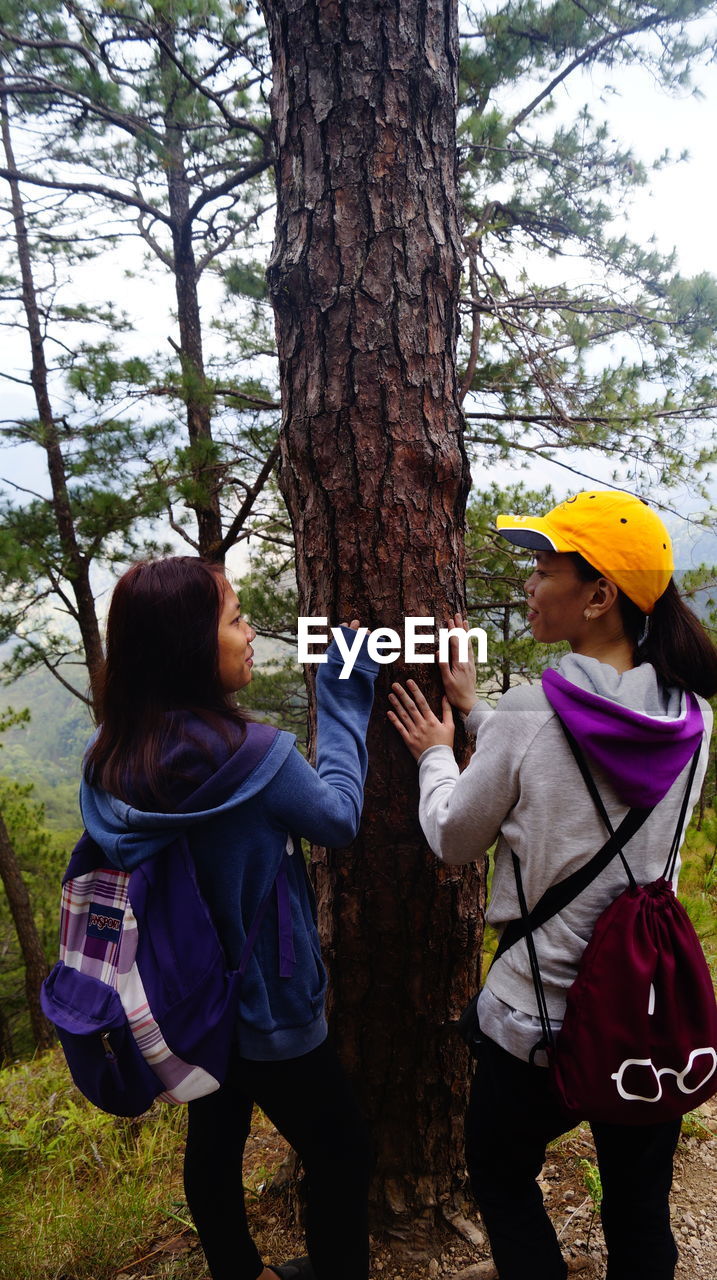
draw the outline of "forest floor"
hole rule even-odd
[[[676,1276],[681,1280],[714,1280],[717,1275],[717,1202],[714,1192],[717,1175],[717,1097],[686,1121],[676,1157],[672,1204],[672,1222],[680,1253]],[[605,1253],[595,1201],[595,1154],[589,1129],[582,1126],[551,1147],[540,1179],[546,1202],[560,1238],[570,1272],[583,1280],[598,1280],[605,1275]],[[304,1253],[302,1235],[289,1214],[284,1196],[270,1184],[287,1153],[286,1145],[263,1117],[253,1129],[245,1159],[248,1210],[255,1239],[267,1262],[281,1262]],[[473,1244],[450,1229],[428,1255],[418,1260],[401,1259],[384,1244],[373,1242],[371,1280],[493,1280],[496,1274],[479,1220],[475,1221]],[[146,1245],[132,1265],[125,1264],[115,1280],[154,1280],[167,1274],[167,1265],[173,1257],[182,1276],[209,1280],[193,1231],[173,1232]]]

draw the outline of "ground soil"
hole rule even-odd
[[[686,1121],[676,1157],[672,1205],[673,1228],[681,1254],[676,1274],[679,1280],[714,1280],[717,1276],[717,1206],[714,1189],[717,1178],[717,1097]],[[595,1155],[589,1128],[581,1126],[549,1150],[541,1181],[547,1206],[560,1237],[570,1273],[584,1280],[600,1280],[605,1274],[605,1256],[599,1220],[589,1186]],[[257,1117],[246,1153],[245,1167],[248,1208],[255,1240],[268,1263],[283,1261],[304,1253],[301,1231],[293,1220],[281,1183],[281,1171],[288,1149],[264,1117]],[[496,1274],[478,1217],[473,1224],[463,1223],[464,1229],[472,1227],[473,1243],[450,1227],[428,1255],[413,1261],[400,1258],[379,1240],[373,1242],[371,1280],[493,1280]],[[178,1265],[175,1271],[190,1280],[209,1280],[194,1233],[188,1230],[154,1241],[131,1266],[125,1265],[116,1280],[156,1280],[167,1275],[170,1258]]]

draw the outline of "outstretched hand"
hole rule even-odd
[[[424,696],[413,680],[408,680],[406,690],[398,683],[393,684],[389,699],[393,708],[387,712],[390,721],[400,734],[415,760],[431,746],[446,745],[452,748],[454,737],[454,724],[451,708],[446,696],[442,701],[442,719],[438,719],[429,706]]]
[[[467,645],[467,660],[463,662],[459,660],[458,637],[451,637],[449,644],[449,662],[440,662],[439,666],[446,695],[450,703],[463,715],[467,715],[478,700],[476,688],[476,670],[472,644],[469,638]],[[468,631],[467,622],[457,613],[449,623],[449,627]]]

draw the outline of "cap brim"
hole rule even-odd
[[[498,516],[496,522],[497,531],[505,538],[515,545],[531,550],[558,551],[554,541],[545,530],[545,522],[539,517],[528,521],[524,518],[509,516]]]

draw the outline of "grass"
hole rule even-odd
[[[139,1120],[116,1119],[95,1109],[72,1087],[60,1050],[3,1071],[0,1077],[0,1198],[4,1205],[0,1242],[0,1280],[109,1280],[138,1255],[138,1243],[180,1229],[179,1222],[187,1221],[181,1184],[181,1159],[187,1113],[183,1109],[157,1106]],[[173,1262],[172,1276],[181,1274]]]
[[[690,826],[681,852],[682,866],[680,874],[678,895],[688,913],[702,945],[712,973],[713,980],[717,981],[717,815],[709,811],[705,816],[701,830],[697,830],[694,821]]]
[[[142,1118],[120,1119],[97,1110],[74,1089],[60,1048],[0,1072],[0,1280],[141,1280],[202,1280],[208,1274],[184,1198],[182,1170],[188,1110],[157,1102]],[[287,1150],[266,1118],[256,1111],[245,1162],[246,1203],[256,1238],[271,1253],[278,1203],[261,1203]]]

